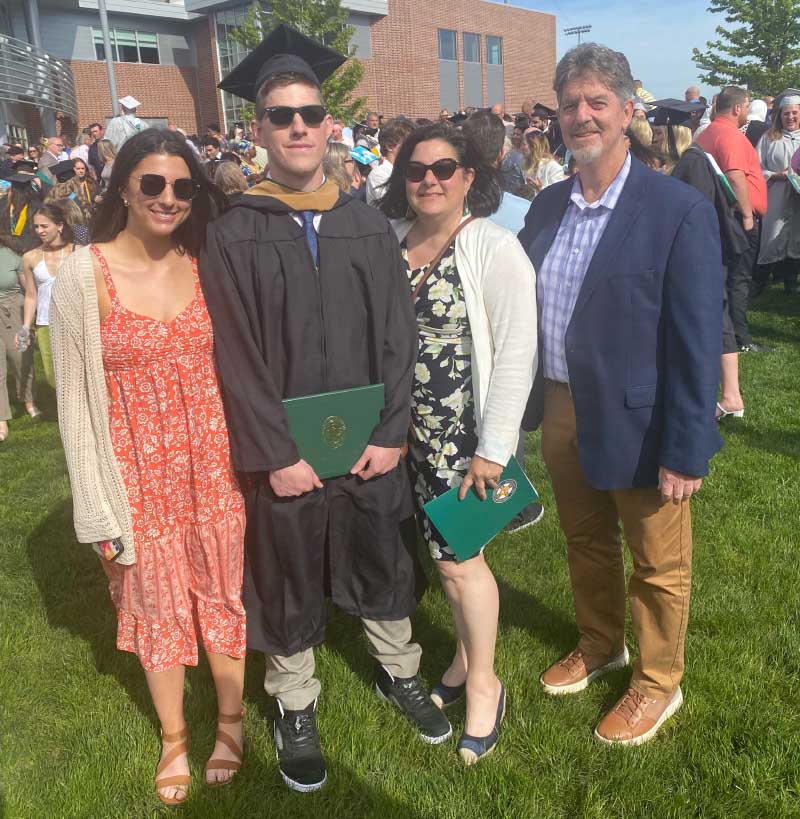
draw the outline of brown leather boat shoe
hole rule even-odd
[[[623,646],[623,650],[619,655],[612,657],[585,654],[581,649],[577,648],[548,668],[540,677],[540,681],[546,693],[553,695],[559,695],[576,693],[586,689],[591,682],[606,673],[627,666],[629,662],[629,656],[627,648]]]
[[[679,686],[671,697],[656,699],[647,697],[633,688],[628,689],[624,695],[599,723],[594,732],[597,739],[605,744],[627,746],[640,745],[652,739],[665,721],[678,711],[683,702],[682,690]]]

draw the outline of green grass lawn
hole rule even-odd
[[[576,642],[564,546],[536,437],[529,441],[528,467],[548,509],[541,524],[517,535],[498,538],[487,551],[502,591],[497,668],[508,689],[509,709],[499,749],[476,768],[465,770],[455,752],[455,739],[435,748],[423,744],[401,718],[372,694],[370,663],[357,622],[336,613],[331,618],[326,646],[318,651],[318,669],[323,685],[318,719],[329,766],[329,785],[310,796],[289,792],[280,781],[271,739],[272,704],[262,691],[263,659],[250,655],[246,684],[248,748],[245,765],[234,786],[221,792],[202,787],[202,765],[213,747],[215,700],[206,662],[188,673],[187,717],[194,734],[191,761],[196,784],[182,813],[192,817],[366,817],[408,819],[480,817],[712,819],[800,817],[800,424],[800,298],[789,302],[773,287],[751,316],[755,337],[775,346],[773,354],[740,357],[746,418],[725,424],[726,445],[695,504],[694,593],[687,644],[686,705],[656,740],[640,749],[608,749],[592,740],[593,725],[624,688],[628,672],[613,674],[576,697],[548,698],[539,690],[538,673]],[[169,814],[155,799],[152,783],[159,750],[157,725],[136,657],[115,651],[115,620],[101,567],[89,547],[74,544],[68,482],[50,393],[40,400],[50,420],[38,426],[25,417],[12,421],[10,439],[0,450],[0,816],[18,819],[148,817]],[[422,674],[430,684],[446,666],[452,652],[452,629],[447,604],[435,582],[414,619],[416,636],[423,646]],[[463,707],[452,714],[456,736],[463,726]]]

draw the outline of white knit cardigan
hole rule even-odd
[[[465,304],[472,336],[471,366],[475,400],[475,413],[478,435],[476,455],[505,466],[517,447],[521,422],[537,368],[537,317],[535,271],[526,253],[513,233],[485,218],[475,220],[460,231],[455,241],[455,263],[463,287]],[[400,242],[405,239],[413,223],[409,220],[394,220],[392,224]]]
[[[103,367],[98,300],[91,250],[87,247],[79,249],[64,262],[54,283],[51,305],[50,326],[56,381],[59,423],[72,489],[75,532],[79,543],[89,543],[120,537],[125,549],[116,562],[128,565],[135,562],[135,556],[131,512],[122,475],[114,454],[110,433],[108,395]]]

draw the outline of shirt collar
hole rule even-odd
[[[631,165],[631,156],[629,151],[622,167],[615,178],[599,199],[592,203],[587,203],[583,196],[579,175],[574,177],[570,198],[572,203],[581,211],[585,209],[595,210],[602,207],[611,210],[615,208],[630,171]]]

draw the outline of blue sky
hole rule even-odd
[[[724,23],[724,19],[707,11],[707,0],[676,0],[654,3],[648,0],[512,0],[509,4],[555,14],[558,35],[557,52],[559,57],[571,46],[577,44],[577,37],[564,37],[562,30],[570,26],[592,24],[592,33],[583,36],[583,41],[590,39],[623,52],[630,61],[634,77],[642,80],[645,88],[658,98],[671,97],[682,98],[687,85],[698,84],[709,99],[714,91],[698,81],[696,67],[691,60],[692,47],[704,50],[706,41],[716,38],[715,27]]]

